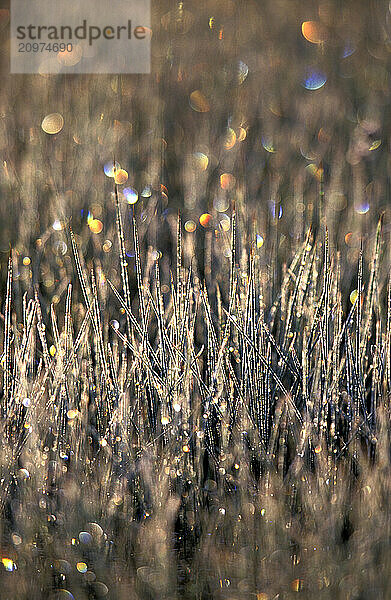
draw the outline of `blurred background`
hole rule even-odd
[[[386,237],[391,221],[389,184],[391,16],[389,3],[382,0],[261,1],[203,0],[198,2],[152,1],[152,60],[151,75],[9,75],[9,8],[4,2],[0,12],[1,50],[0,130],[0,277],[3,287],[7,260],[12,246],[16,278],[23,292],[33,282],[47,301],[61,302],[73,269],[68,232],[70,224],[87,262],[94,256],[96,264],[118,282],[117,240],[115,230],[113,159],[124,172],[117,180],[130,265],[134,254],[131,232],[131,215],[135,213],[143,251],[151,249],[159,254],[166,284],[169,280],[178,209],[181,213],[186,260],[193,258],[201,276],[210,278],[211,270],[223,275],[228,268],[232,209],[236,205],[241,244],[253,243],[263,265],[265,284],[274,278],[273,265],[287,263],[311,224],[315,232],[327,222],[331,247],[339,251],[346,265],[346,287],[356,275],[360,243],[370,244],[381,213]]]

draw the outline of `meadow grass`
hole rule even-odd
[[[390,281],[390,2],[282,0],[174,2],[152,2],[151,75],[10,75],[9,70],[9,10],[0,11],[0,600],[292,600],[378,600],[391,598],[390,497],[391,288]],[[114,186],[111,169],[119,161],[129,178]],[[47,129],[53,117],[63,128]]]
[[[247,248],[233,212],[230,241],[224,233],[213,248],[215,255],[226,249],[220,272],[209,286],[201,279],[195,257],[189,259],[190,234],[183,233],[180,215],[172,228],[175,265],[168,282],[162,283],[158,253],[140,253],[136,220],[133,224],[134,258],[126,258],[118,190],[114,193],[117,214],[119,285],[115,285],[94,263],[86,265],[71,228],[62,232],[72,249],[75,275],[62,304],[52,305],[45,320],[37,288],[17,297],[12,276],[19,260],[13,255],[9,261],[3,330],[1,424],[1,508],[2,598],[22,599],[52,596],[56,598],[198,598],[257,599],[307,597],[352,599],[385,598],[390,594],[389,565],[390,434],[389,429],[391,287],[378,274],[383,252],[381,219],[372,245],[359,253],[356,288],[346,311],[346,293],[341,287],[341,266],[338,253],[329,248],[327,228],[314,238],[311,228],[290,263],[281,267],[279,292],[274,299],[266,292],[256,240]],[[115,318],[108,321],[107,304]],[[131,284],[129,267],[135,268]]]

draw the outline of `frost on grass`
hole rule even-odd
[[[2,330],[1,467],[1,586],[6,599],[168,598],[289,599],[300,593],[303,598],[386,598],[390,592],[389,508],[390,486],[391,287],[379,268],[384,247],[380,222],[373,242],[361,250],[357,266],[356,294],[350,295],[340,286],[343,275],[338,252],[329,248],[327,229],[315,235],[310,231],[289,264],[275,274],[281,284],[273,297],[265,278],[257,239],[241,244],[233,214],[229,252],[220,252],[221,272],[207,286],[189,249],[180,218],[173,230],[175,253],[170,279],[163,284],[157,254],[141,252],[135,219],[133,223],[134,256],[127,259],[120,206],[115,194],[120,280],[115,284],[93,263],[86,265],[72,230],[64,232],[73,251],[74,275],[62,302],[44,313],[37,288],[19,297],[13,278],[17,257],[10,258]]]

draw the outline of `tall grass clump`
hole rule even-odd
[[[273,263],[274,287],[265,273],[262,248],[247,233],[240,212],[232,214],[230,236],[222,230],[212,246],[211,257],[221,265],[207,284],[208,256],[203,267],[193,255],[192,235],[183,232],[181,218],[171,222],[172,255],[170,271],[161,272],[159,252],[140,243],[135,217],[132,224],[133,257],[126,254],[122,212],[116,191],[115,196],[119,280],[113,282],[97,260],[85,261],[72,228],[61,231],[73,253],[74,274],[62,301],[45,309],[37,286],[19,296],[13,275],[19,267],[17,254],[10,254],[2,323],[0,496],[1,520],[1,597],[14,600],[46,598],[74,599],[251,598],[258,600],[302,598],[378,599],[390,596],[390,486],[391,286],[381,267],[384,254],[381,219],[373,239],[361,245],[352,294],[341,285],[345,271],[337,248],[330,247],[327,228],[310,228],[289,264]]]

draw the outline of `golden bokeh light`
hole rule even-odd
[[[47,115],[46,115],[42,121],[41,126],[42,130],[46,133],[52,135],[59,133],[62,129],[64,125],[64,120],[63,116],[59,113],[52,113]]]

